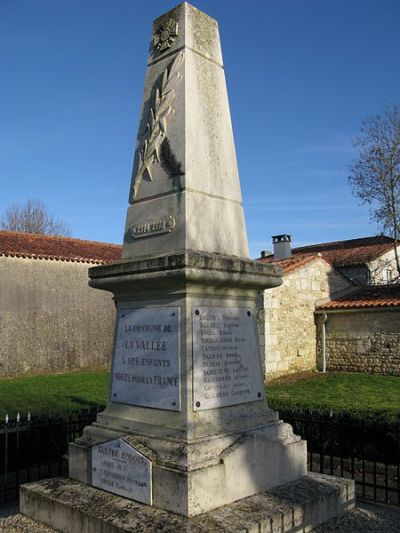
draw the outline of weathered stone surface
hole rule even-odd
[[[376,533],[398,533],[400,521],[400,508],[392,506],[383,505],[365,501],[360,501],[356,507],[345,513],[341,516],[332,518],[327,522],[322,525],[314,529],[315,533],[357,533],[361,532]]]
[[[45,524],[50,524],[61,532],[76,533],[102,532],[107,533],[137,532],[148,533],[173,531],[177,533],[243,533],[264,531],[270,533],[293,533],[297,531],[309,531],[333,516],[339,516],[354,506],[354,485],[353,481],[316,474],[309,474],[303,478],[265,493],[259,494],[192,518],[187,518],[128,500],[120,497],[71,480],[60,479],[48,480],[24,485],[21,490],[21,512]],[[214,492],[210,492],[210,498],[214,497]]]
[[[2,377],[75,371],[88,369],[93,370],[103,370],[109,367],[115,316],[115,306],[110,294],[93,290],[87,286],[87,275],[89,263],[68,261],[0,256],[1,328],[0,359],[0,373]]]
[[[156,19],[153,24],[152,37],[157,35],[167,27],[175,29],[170,23],[171,19],[177,23],[178,27],[167,47],[159,47],[152,38],[149,51],[148,62],[150,64],[159,60],[165,52],[175,52],[180,49],[185,45],[195,52],[213,61],[218,64],[222,65],[222,55],[217,21],[208,16],[207,14],[184,2],[175,7],[174,9],[165,13]]]
[[[183,249],[222,253],[248,258],[248,245],[242,205],[242,201],[218,30],[217,22],[187,3],[183,3],[154,21],[134,165],[130,198],[131,206],[128,210],[125,231],[123,257],[130,258]]]
[[[265,367],[265,377],[267,381],[280,376],[292,373],[316,370],[316,328],[314,316],[317,300],[326,299],[336,292],[347,288],[351,285],[325,261],[321,258],[315,257],[315,259],[295,270],[284,274],[282,285],[275,289],[265,291],[259,299],[259,326],[261,345]]]
[[[231,288],[257,290],[262,290],[263,288],[279,286],[282,282],[282,270],[279,266],[265,264],[249,259],[230,256],[214,253],[202,253],[191,250],[185,250],[117,262],[107,265],[90,268],[89,273],[91,287],[114,291],[126,286],[126,282],[136,283],[135,291],[139,291],[157,288],[161,285],[170,287],[171,292],[175,287],[175,283],[197,283],[204,286],[211,285],[213,289],[217,286],[222,286],[226,292]]]
[[[400,520],[400,509],[393,506],[371,503],[373,502],[359,501],[356,506],[336,517],[333,517],[323,524],[312,530],[316,533],[357,533],[361,532],[376,533],[398,533]],[[15,514],[4,518],[0,518],[0,530],[5,533],[53,533],[55,530],[46,526],[41,525],[37,522],[32,520],[21,514]],[[264,532],[263,528],[267,527],[266,531],[270,533],[270,522],[267,518],[261,527],[258,523],[251,531],[256,531],[256,533]],[[302,509],[296,509],[294,513],[295,520],[302,516]]]
[[[331,312],[326,313],[327,318],[326,325],[326,344],[327,366],[328,371],[363,372],[400,376],[400,309],[374,309],[365,310],[357,309]],[[319,312],[316,316],[318,326],[317,331],[318,367],[322,369],[322,333],[321,318],[323,313]]]
[[[191,516],[297,478],[306,474],[305,442],[294,436],[289,426],[277,420],[277,414],[269,410],[262,398],[247,403],[197,411],[193,408],[193,317],[196,309],[225,309],[228,314],[240,308],[246,310],[245,319],[253,323],[249,328],[254,328],[255,308],[254,300],[259,287],[280,282],[279,270],[248,260],[195,252],[185,252],[132,261],[125,261],[102,268],[101,275],[92,278],[96,286],[110,288],[117,294],[119,309],[139,307],[159,309],[170,304],[173,296],[174,307],[181,309],[180,336],[181,371],[182,409],[176,412],[115,402],[111,399],[104,412],[99,414],[95,425],[86,429],[83,437],[70,447],[70,476],[91,484],[90,463],[90,448],[105,441],[133,435],[137,445],[141,444],[153,454],[153,505],[178,513]],[[252,344],[253,356],[260,366],[257,344]],[[209,498],[210,487],[217,487],[214,499]],[[240,472],[241,483],[234,482]],[[152,277],[147,281],[143,273]]]
[[[91,270],[92,286],[114,291],[118,301],[118,313],[134,308],[169,309],[171,304],[180,311],[179,343],[181,396],[181,411],[175,411],[116,402],[111,398],[104,412],[99,414],[95,425],[85,429],[84,436],[70,447],[70,476],[91,484],[90,463],[90,447],[106,441],[131,436],[153,454],[153,505],[178,513],[191,516],[297,478],[306,473],[305,442],[292,434],[291,427],[277,420],[277,414],[270,410],[262,399],[263,395],[259,356],[257,342],[248,347],[255,362],[252,367],[259,366],[259,389],[255,398],[246,403],[202,410],[195,410],[193,393],[194,319],[196,309],[225,309],[228,314],[237,309],[245,309],[249,331],[255,327],[255,297],[260,287],[280,284],[279,269],[248,260],[215,254],[186,251],[122,262]],[[218,487],[214,499],[209,498],[210,487]],[[241,484],[234,482],[240,471]],[[79,471],[74,465],[79,462]]]
[[[306,444],[266,406],[264,398],[259,349],[256,339],[256,318],[255,301],[258,291],[281,283],[280,269],[247,259],[248,250],[230,117],[216,22],[185,2],[155,22],[134,166],[122,261],[90,271],[91,287],[112,291],[117,302],[118,320],[113,359],[112,393],[106,408],[70,449],[71,476],[91,484],[92,478],[89,466],[92,447],[114,439],[133,439],[152,455],[153,506],[188,516],[196,515],[302,476],[306,473]],[[201,309],[214,309],[227,316],[235,312],[241,314],[240,337],[235,343],[238,353],[242,398],[235,397],[233,386],[227,402],[208,402],[204,386],[206,371],[198,372],[202,348],[195,311]],[[137,328],[141,323],[139,309],[149,316],[145,324],[162,324],[156,317],[172,309],[179,318],[173,330],[176,334],[169,360],[176,385],[173,396],[156,392],[146,385],[159,385],[158,375],[126,369],[129,364],[140,366],[149,359],[140,354],[130,356],[121,346],[127,339],[121,335],[120,326],[124,326],[124,313],[138,314],[132,325]],[[163,339],[137,337],[136,333],[128,339],[128,347],[143,343],[151,347]],[[80,462],[79,472],[75,467],[75,458]]]

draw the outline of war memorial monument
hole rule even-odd
[[[281,284],[281,272],[278,267],[250,260],[217,22],[186,2],[154,20],[125,229],[122,261],[89,269],[90,286],[114,293],[117,309],[109,401],[104,411],[69,448],[69,479],[53,479],[28,484],[21,488],[21,512],[60,531],[73,533],[92,532],[184,532],[306,531],[354,505],[353,481],[306,473],[306,443],[267,406],[256,329],[256,299],[258,292]]]

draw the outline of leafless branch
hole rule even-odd
[[[55,219],[48,211],[43,202],[33,199],[28,199],[25,204],[21,205],[16,203],[9,206],[1,217],[0,224],[0,228],[3,230],[52,235],[62,235],[66,236],[70,235],[70,230],[67,224],[60,220]]]
[[[398,247],[400,236],[400,105],[385,105],[383,114],[366,118],[362,122],[359,135],[355,140],[354,145],[359,151],[358,157],[353,163],[350,168],[349,182],[354,195],[360,198],[362,202],[369,205],[371,218],[377,223],[382,231],[393,237],[394,241],[394,248],[397,272],[397,278],[400,278],[400,264]]]

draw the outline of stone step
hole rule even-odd
[[[354,484],[352,480],[313,473],[310,473],[300,479],[261,494],[255,495],[197,516],[188,518],[129,500],[70,479],[58,478],[22,485],[20,508],[22,513],[31,518],[64,533],[120,533],[131,532],[152,533],[157,532],[192,533],[281,533],[308,532],[335,516],[340,516],[346,511],[354,507]],[[210,490],[210,498],[214,497]]]

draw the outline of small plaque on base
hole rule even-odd
[[[96,487],[139,502],[152,505],[152,465],[150,460],[133,447],[120,438],[94,446],[92,449],[92,485]]]

